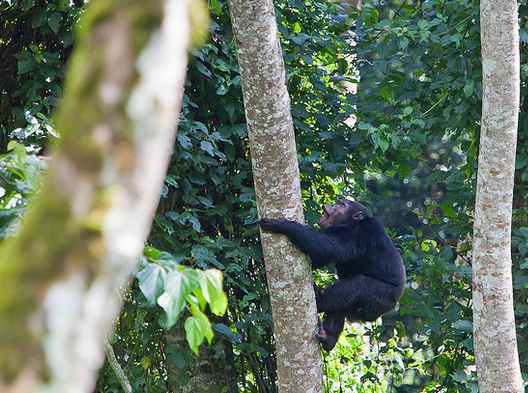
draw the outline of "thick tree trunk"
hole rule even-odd
[[[518,357],[513,302],[510,243],[514,170],[519,107],[519,54],[517,0],[498,1],[481,0],[481,24],[483,79],[483,103],[473,245],[473,284],[474,340],[475,355],[480,393],[524,392]]]
[[[66,82],[64,102],[56,116],[56,127],[61,137],[42,188],[29,211],[18,237],[7,240],[0,253],[0,388],[1,392],[19,392],[46,391],[76,393],[92,392],[104,357],[104,341],[119,313],[119,298],[116,293],[133,265],[141,255],[158,201],[173,143],[187,63],[187,50],[191,29],[189,18],[190,0],[176,0],[145,2],[138,0],[92,0],[85,14]]]
[[[247,123],[250,142],[257,203],[260,217],[283,217],[304,222],[297,156],[284,66],[272,0],[230,0],[230,9],[241,74]],[[277,355],[279,392],[299,393],[322,392],[322,369],[320,351],[315,339],[317,316],[309,260],[283,236],[262,233],[262,241],[272,308]]]

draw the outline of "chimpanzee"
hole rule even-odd
[[[394,309],[403,291],[405,282],[405,270],[400,255],[380,222],[360,203],[347,200],[339,200],[336,204],[323,206],[324,216],[318,221],[319,229],[282,218],[275,219],[263,218],[259,222],[263,231],[285,234],[293,244],[310,257],[313,268],[319,268],[331,263],[335,264],[338,281],[330,285],[322,292],[316,289],[317,311],[325,313],[323,324],[320,323],[318,336],[324,349],[330,351],[335,345],[344,326],[345,318],[350,321],[374,321],[380,316]]]

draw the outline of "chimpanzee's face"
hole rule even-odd
[[[342,199],[337,201],[334,205],[323,205],[323,216],[317,223],[322,228],[326,228],[346,224],[352,221],[362,221],[366,216],[370,216],[370,214],[364,206],[356,202]]]

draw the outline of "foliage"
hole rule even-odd
[[[447,2],[442,1],[383,3],[367,3],[358,22],[358,65],[362,79],[358,95],[358,128],[360,141],[356,154],[368,169],[367,185],[371,186],[385,206],[379,212],[384,222],[401,233],[411,234],[400,239],[411,285],[400,302],[400,312],[407,323],[407,334],[414,336],[409,358],[402,359],[412,373],[417,361],[430,378],[421,378],[420,384],[426,382],[425,391],[444,390],[462,392],[476,390],[471,340],[471,269],[467,261],[468,241],[471,235],[470,217],[475,189],[476,161],[480,113],[481,85],[478,2],[463,0]],[[394,388],[406,381],[404,373]],[[410,217],[411,208],[416,218]]]
[[[58,105],[65,63],[74,42],[73,29],[78,20],[83,2],[76,1],[68,3],[37,0],[13,0],[0,2],[0,64],[2,64],[2,76],[0,80],[0,163],[2,175],[0,177],[0,239],[10,235],[32,194],[38,186],[42,169],[46,169],[46,159],[36,154],[43,151],[44,141],[51,137],[58,137],[52,126],[51,111]]]
[[[25,146],[14,141],[12,141],[7,145],[8,153],[0,155],[0,240],[11,235],[17,223],[17,218],[23,213],[30,198],[40,182],[40,175],[43,169],[47,167],[44,159],[38,157],[32,154],[28,154]]]
[[[172,255],[147,247],[144,251],[144,255],[134,276],[139,280],[139,287],[151,306],[157,303],[164,309],[166,315],[161,325],[166,328],[172,327],[178,320],[180,314],[187,305],[193,315],[185,320],[185,329],[187,333],[187,341],[191,349],[198,355],[198,347],[206,337],[210,344],[214,334],[209,320],[204,312],[208,303],[212,313],[221,317],[225,312],[227,307],[227,298],[222,289],[223,277],[221,272],[215,268],[204,271],[190,268],[180,264]]]
[[[326,389],[330,392],[416,392],[421,391],[476,392],[472,350],[470,242],[480,115],[481,81],[477,0],[365,1],[361,12],[352,11],[352,26],[340,5],[331,1],[281,0],[276,3],[296,133],[307,222],[316,222],[320,204],[348,194],[370,205],[375,215],[390,228],[407,266],[408,285],[397,312],[385,316],[382,323],[350,326],[334,351],[325,355]],[[256,223],[257,216],[238,68],[226,1],[212,1],[211,40],[192,53],[176,144],[146,254],[126,301],[114,335],[110,341],[135,391],[169,391],[171,367],[187,372],[201,372],[194,361],[234,366],[239,391],[277,391],[271,314]],[[0,227],[2,237],[37,183],[40,161],[32,158],[52,130],[48,112],[57,104],[63,65],[71,47],[71,29],[80,11],[80,2],[66,6],[54,1],[14,1],[0,4],[2,26],[7,26],[0,38],[2,64],[7,64],[8,74],[0,79],[1,104],[0,120],[3,136],[0,184],[6,192],[1,200]],[[525,373],[528,362],[527,284],[528,216],[526,184],[528,168],[528,103],[521,114],[517,165],[512,255],[521,358]],[[528,5],[522,0],[519,11],[521,16],[522,96],[527,97]],[[167,338],[190,318],[198,335],[175,346]],[[97,383],[99,391],[119,391],[119,384],[106,364]],[[200,294],[198,276],[211,278],[214,295]],[[224,307],[217,270],[222,272],[228,310],[222,318],[213,314]],[[357,95],[346,91],[343,82],[356,80],[356,68],[360,77]],[[210,346],[200,346],[200,359],[195,356],[197,344],[215,332]],[[351,129],[344,121],[355,114],[357,128]],[[33,149],[24,149],[7,141],[16,138]],[[177,380],[183,387],[190,379],[180,374]],[[331,274],[320,274],[315,280],[328,280]],[[188,286],[175,284],[186,278]],[[353,28],[352,38],[345,32]]]
[[[230,351],[235,352],[234,360],[239,385],[250,391],[269,389],[275,391],[276,370],[272,333],[271,312],[267,295],[263,262],[255,223],[257,219],[238,68],[227,8],[222,3],[214,16],[211,28],[211,41],[198,51],[194,51],[190,66],[175,150],[149,242],[156,248],[167,252],[191,266],[204,269],[212,267],[222,270],[229,298],[227,316],[214,325],[216,335],[213,345],[220,361],[226,361]],[[291,51],[301,53],[308,45],[314,60],[295,76],[291,76],[292,101],[305,115],[310,112],[312,127],[317,132],[327,131],[326,147],[337,150],[328,136],[332,127],[341,123],[344,115],[337,117],[331,114],[342,112],[347,104],[345,99],[338,94],[337,71],[333,69],[332,62],[341,55],[338,48],[332,48],[326,26],[339,20],[338,26],[342,31],[347,27],[346,19],[336,14],[339,9],[333,6],[319,9],[316,3],[305,6],[307,24],[312,30],[306,41],[298,40],[286,30],[281,30],[282,34],[289,34]],[[285,2],[278,7],[285,24],[294,25],[298,17],[295,8]],[[332,123],[320,128],[316,123],[314,107],[327,112]],[[185,352],[178,366],[182,369],[190,366],[189,354]],[[316,144],[324,146],[324,138],[315,139],[305,132]],[[320,79],[319,89],[313,89],[311,83]],[[325,172],[328,176],[336,165],[329,165]],[[290,60],[305,61],[306,57],[300,55]],[[305,120],[295,116],[296,124],[304,124]],[[317,175],[328,184],[330,180]],[[346,165],[338,164],[343,172]],[[313,166],[306,160],[305,167]],[[320,22],[320,27],[310,25]],[[287,68],[294,70],[293,64]],[[345,153],[341,157],[345,163]]]
[[[12,0],[0,2],[0,64],[2,64],[2,78],[0,78],[0,152],[5,152],[9,139],[16,139],[28,145],[32,145],[36,148],[41,148],[49,135],[57,136],[52,127],[53,123],[49,116],[52,110],[58,106],[64,72],[64,65],[74,42],[73,29],[77,22],[83,6],[83,1]]]

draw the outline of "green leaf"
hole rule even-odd
[[[425,135],[421,133],[416,131],[413,131],[409,133],[409,138],[414,141],[418,142],[424,145],[428,144],[427,143],[427,140]]]
[[[403,50],[408,47],[409,43],[409,39],[407,37],[403,36],[404,37],[400,37],[400,38],[397,42],[397,44],[400,50]]]
[[[404,179],[408,177],[410,175],[411,171],[411,167],[410,165],[405,163],[406,164],[402,164],[398,165],[398,170],[402,179]]]
[[[153,306],[164,291],[163,285],[167,272],[163,267],[155,263],[150,263],[146,261],[146,258],[142,258],[140,269],[135,275],[139,281],[139,288],[148,301],[149,305]]]
[[[218,1],[219,0],[211,0],[211,6],[213,10],[216,15],[220,15],[222,12],[221,7]]]
[[[191,222],[191,224],[194,230],[199,233],[200,231],[201,233],[201,225],[199,221],[196,217],[192,216],[191,215],[188,219],[189,222]]]
[[[197,306],[193,306],[191,309],[193,316],[187,318],[184,325],[186,333],[186,338],[189,345],[192,350],[198,355],[198,347],[203,341],[206,337],[210,343],[213,336],[212,327],[210,322],[206,316],[201,312]]]
[[[523,28],[519,29],[519,37],[520,41],[524,43],[528,43],[528,29],[526,28]]]
[[[473,93],[474,89],[474,81],[472,80],[468,80],[463,88],[464,94],[466,97],[470,97]]]
[[[200,201],[205,207],[209,208],[213,208],[216,206],[214,206],[212,198],[209,196],[204,197],[200,196],[196,196],[196,199]]]
[[[460,321],[456,321],[452,326],[453,328],[466,332],[472,332],[473,330],[473,325],[471,321],[467,320],[458,320]]]
[[[424,128],[426,124],[424,120],[419,118],[412,119],[413,124],[415,124],[419,126],[420,128]]]
[[[170,185],[176,188],[179,188],[178,177],[173,175],[167,175],[165,179],[165,182]]]
[[[15,140],[11,140],[11,142],[10,140],[7,146],[7,150],[10,151],[14,150],[15,148],[18,144],[19,143]]]
[[[54,33],[57,34],[59,30],[61,21],[62,21],[62,17],[60,13],[56,12],[52,12],[48,17],[47,21],[49,26]]]
[[[17,159],[17,163],[20,165],[25,165],[25,164],[27,160],[27,153],[26,148],[23,144],[17,143],[13,146],[14,153],[16,154]]]
[[[184,223],[190,222],[193,228],[196,232],[200,232],[201,230],[201,225],[199,220],[190,213],[190,212],[186,211],[179,216],[179,222],[182,224],[186,224]],[[176,217],[175,213],[174,215],[173,213],[172,217]]]
[[[242,335],[236,332],[232,331],[229,327],[224,324],[216,324],[212,326],[214,330],[228,337],[231,342],[236,343],[241,343],[242,341]]]
[[[189,365],[188,355],[187,355],[186,351],[181,348],[167,347],[166,352],[170,357],[174,363],[180,370],[184,369],[187,365]]]
[[[362,122],[358,122],[357,127],[361,130],[370,130],[372,127],[372,125],[368,123]]]
[[[446,201],[440,205],[441,209],[447,217],[454,217],[456,216],[456,212],[455,211],[450,204],[449,201]]]
[[[198,130],[202,131],[205,135],[209,135],[209,132],[207,126],[203,123],[198,121],[194,121],[192,124],[191,129],[194,130]]]
[[[165,311],[167,315],[166,327],[169,328],[173,326],[177,321],[180,313],[184,307],[186,298],[199,286],[197,271],[190,268],[186,268],[183,270],[176,270],[168,273],[165,279],[165,292],[158,298],[157,302]]]
[[[197,262],[206,264],[211,263],[218,263],[218,262],[214,253],[208,248],[202,245],[195,245],[192,249],[192,255],[195,259]]]
[[[404,108],[403,115],[406,116],[410,115],[413,111],[414,109],[412,107],[408,106]]]
[[[186,135],[182,133],[178,133],[177,138],[177,140],[184,149],[189,149],[193,146],[190,138]]]
[[[390,144],[389,141],[385,140],[380,140],[378,144],[378,145],[382,150],[384,153],[387,150]]]
[[[227,297],[223,290],[223,276],[221,271],[216,269],[210,269],[199,273],[200,278],[199,281],[203,296],[209,302],[211,310],[214,314],[220,316],[224,314],[227,308]]]
[[[33,56],[30,52],[25,52],[21,54],[14,55],[14,57],[18,59],[18,74],[21,75],[32,71],[35,67],[37,63],[36,62]]]
[[[201,310],[205,310],[207,306],[208,302],[203,295],[202,289],[199,287],[193,291],[193,295],[195,296],[198,301],[199,307],[200,305]]]
[[[216,91],[216,94],[220,96],[225,95],[229,90],[227,86],[223,84],[219,86]]]
[[[202,141],[200,144],[200,148],[212,156],[214,156],[214,148],[211,142],[207,141]]]
[[[194,63],[194,65],[198,70],[198,71],[204,75],[208,78],[212,77],[213,76],[210,70],[202,63],[198,61]]]
[[[148,369],[151,364],[151,360],[147,357],[145,356],[140,360],[140,364],[143,369]]]
[[[422,30],[428,29],[427,28],[429,24],[428,21],[424,19],[420,19],[418,22],[418,28]]]

